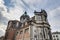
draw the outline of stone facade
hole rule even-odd
[[[6,31],[5,40],[52,40],[52,38],[50,26],[47,19],[47,14],[45,10],[41,10],[41,12],[34,11],[34,16],[30,18],[29,15],[28,16],[26,11],[20,18],[20,21],[15,20],[11,20],[8,22],[8,26]]]

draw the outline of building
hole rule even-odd
[[[30,18],[29,15],[28,16],[26,11],[20,18],[20,21],[15,20],[11,20],[8,22],[7,31],[6,29],[5,39],[3,40],[52,40],[52,36],[50,26],[48,22],[47,15],[46,11],[45,10],[41,10],[41,12],[34,11],[34,16]]]
[[[4,36],[2,36],[1,35],[0,40],[3,40],[4,38]]]
[[[53,32],[52,35],[53,40],[60,40],[60,32]]]

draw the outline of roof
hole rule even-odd
[[[18,20],[9,20],[9,22],[13,21],[20,22]]]
[[[60,32],[54,32],[51,34],[60,34]]]
[[[11,25],[12,28],[17,28],[15,29],[19,28],[18,29],[21,27],[22,23],[20,21],[16,20],[9,20],[8,25],[12,24]],[[18,25],[18,26],[17,27],[17,25]]]
[[[47,14],[45,10],[41,9],[41,12],[37,12],[35,9],[34,14],[39,15],[45,15],[47,18]]]
[[[5,37],[3,36],[1,36],[0,39]]]

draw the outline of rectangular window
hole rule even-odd
[[[37,40],[37,36],[35,34],[34,39]]]
[[[41,16],[36,15],[35,20],[41,21],[39,20],[41,20]]]
[[[22,32],[24,31],[20,31],[20,34],[24,33]]]
[[[20,26],[19,25],[18,21],[16,24],[16,27]]]
[[[37,16],[37,18],[36,19],[40,21],[41,20],[41,16]]]
[[[54,40],[56,40],[55,38]]]
[[[28,32],[29,32],[29,28],[27,28],[26,30],[25,28],[25,33]]]
[[[59,40],[58,37],[57,40]]]

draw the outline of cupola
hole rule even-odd
[[[23,23],[26,21],[30,20],[29,14],[28,16],[26,10],[25,12],[20,18],[20,22]]]

